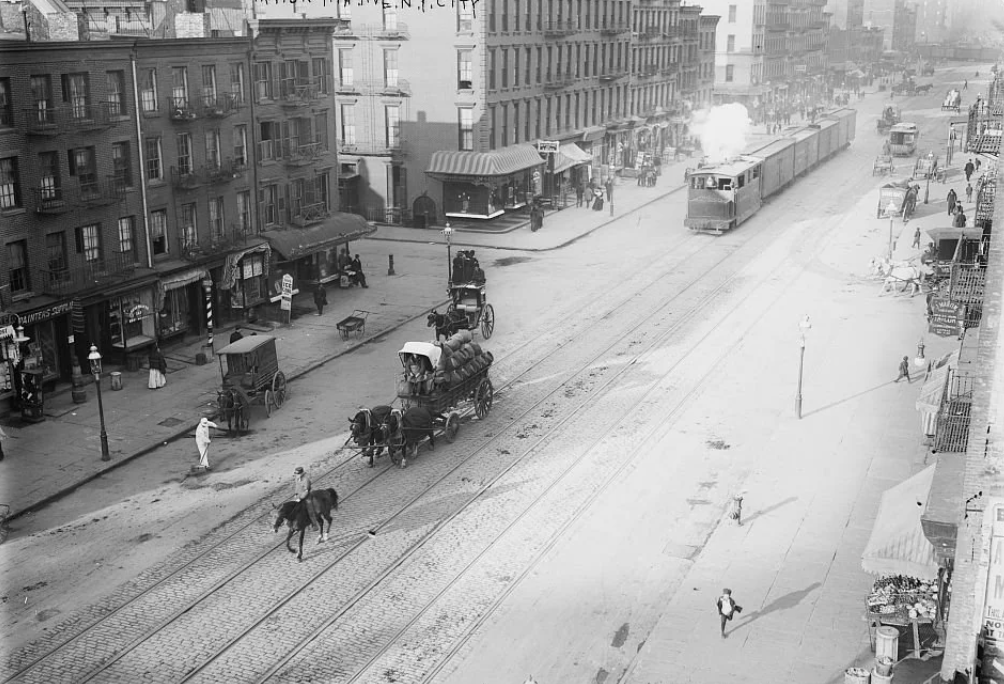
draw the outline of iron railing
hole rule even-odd
[[[294,146],[290,146],[289,149],[284,150],[283,158],[287,166],[291,166],[296,167],[309,165],[313,163],[326,151],[320,142],[316,142]]]
[[[171,186],[180,190],[188,190],[196,188],[206,184],[208,180],[202,171],[190,166],[183,167],[171,167],[170,172],[170,176]]]
[[[232,223],[218,231],[211,229],[210,234],[207,238],[192,240],[180,236],[177,240],[179,248],[178,253],[185,261],[200,262],[217,256],[221,253],[226,252],[246,244],[249,231],[239,224]]]
[[[185,96],[168,96],[168,108],[169,116],[172,121],[189,121],[198,118],[198,112],[189,97]]]
[[[103,179],[91,178],[79,178],[79,198],[84,205],[95,206],[105,206],[121,202],[125,200],[126,187],[117,176],[111,175]]]
[[[230,116],[243,107],[243,103],[238,94],[232,93],[211,93],[202,95],[202,114],[208,118],[225,118]]]
[[[76,105],[48,108],[24,108],[29,135],[59,135],[64,133],[110,128],[119,124],[128,118],[127,113],[123,113],[119,103],[100,102],[95,104]]]
[[[79,293],[93,289],[105,287],[109,284],[129,277],[135,271],[135,254],[131,252],[114,251],[109,258],[104,257],[78,266],[59,269],[39,269],[42,276],[41,288],[44,295],[62,296]]]
[[[297,107],[308,106],[317,103],[320,98],[321,90],[319,79],[281,79],[279,83],[279,96],[284,106]]]
[[[61,185],[51,185],[31,189],[34,199],[35,213],[46,215],[56,215],[65,213],[79,206],[79,199],[73,191],[73,187],[65,187]]]
[[[346,143],[339,141],[338,146],[338,152],[342,154],[347,154],[373,156],[383,156],[402,157],[407,155],[407,141],[400,139],[389,143],[383,142],[370,141],[359,143]]]
[[[314,202],[309,204],[303,204],[293,210],[291,217],[291,222],[298,227],[304,227],[321,222],[330,216],[330,210],[325,202]]]

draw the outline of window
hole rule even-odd
[[[85,195],[92,196],[98,192],[97,174],[95,156],[93,147],[71,149],[68,155],[70,175],[78,177],[78,182],[82,191]]]
[[[245,65],[239,62],[237,63],[231,63],[229,67],[231,87],[230,91],[234,102],[242,104],[245,102],[245,93],[246,89],[245,82]]]
[[[727,35],[727,52],[735,52],[735,35]]]
[[[330,70],[330,61],[326,58],[312,58],[312,75],[319,94],[329,94]]]
[[[176,143],[177,151],[177,164],[178,172],[183,175],[187,175],[193,173],[192,150],[192,142],[189,133],[181,133],[177,135]]]
[[[525,70],[524,85],[531,85],[532,65],[532,49],[528,46],[525,50]]]
[[[509,130],[508,105],[504,104],[500,105],[501,113],[500,140],[501,145],[504,147],[509,144]]]
[[[328,111],[322,111],[314,115],[314,141],[320,151],[329,151],[329,136]]]
[[[330,183],[330,173],[326,171],[317,175],[313,181],[313,186],[314,202],[322,204],[325,209],[330,209],[330,195],[329,191]]]
[[[18,161],[17,157],[8,157],[4,158],[0,158],[0,209],[5,210],[13,209],[21,207],[21,196],[18,169]]]
[[[4,77],[0,79],[0,126],[5,127],[13,126],[13,103],[10,78]]]
[[[235,165],[242,167],[246,167],[248,163],[247,154],[247,124],[239,124],[234,126],[233,131],[233,157]]]
[[[728,23],[736,23],[737,5],[728,5]]]
[[[512,103],[513,113],[513,127],[512,125],[513,135],[512,144],[517,144],[519,140],[520,103],[518,101]]]
[[[145,153],[146,173],[149,181],[156,181],[163,180],[162,146],[160,137],[148,138],[145,141]]]
[[[188,90],[187,67],[171,67],[172,89],[172,109],[177,108],[187,108],[189,104],[188,101]]]
[[[64,74],[63,79],[63,101],[69,103],[71,117],[76,120],[88,119],[91,115],[89,105],[89,84],[88,73],[76,73],[74,74]]]
[[[202,104],[205,106],[217,106],[217,93],[216,70],[215,65],[204,65],[201,67],[202,83]]]
[[[488,31],[494,33],[496,30],[496,24],[497,4],[496,0],[489,0],[488,19],[489,22]]]
[[[356,144],[355,113],[355,106],[350,104],[342,104],[340,107],[341,111],[340,124],[341,122],[340,135],[340,139],[343,144],[352,145]]]
[[[167,213],[166,209],[151,211],[150,220],[151,244],[154,255],[164,254],[168,253],[167,231]]]
[[[397,49],[383,49],[383,55],[385,86],[390,87],[398,87],[398,53]]]
[[[259,189],[259,199],[261,206],[261,217],[265,225],[273,225],[278,223],[279,217],[279,197],[278,186],[275,184],[270,184]]]
[[[44,152],[39,154],[39,188],[40,198],[43,203],[63,200],[61,189],[59,173],[59,161],[57,152]]]
[[[461,0],[457,3],[458,9],[457,32],[473,32],[474,8],[474,3],[470,0]]]
[[[68,277],[67,267],[66,241],[64,232],[46,234],[46,252],[48,277],[51,282],[57,282],[63,280]]]
[[[271,160],[276,158],[276,143],[279,136],[279,131],[276,122],[270,121],[261,121],[259,124],[259,161]]]
[[[398,26],[396,7],[389,3],[383,3],[383,28],[387,31],[396,31]]]
[[[353,85],[354,77],[352,55],[352,48],[338,48],[339,70],[339,79],[342,87],[350,87]]]
[[[509,64],[509,48],[501,48],[502,58],[502,63],[501,84],[503,88],[508,88],[510,83]]]
[[[207,129],[204,131],[205,155],[206,165],[211,169],[219,169],[221,166],[221,154],[220,129]]]
[[[271,62],[256,62],[254,66],[255,87],[256,97],[259,101],[273,99],[274,95],[274,89],[272,77],[272,66]]]
[[[489,48],[488,53],[489,51],[489,89],[494,90],[496,87],[496,50],[493,48]]]
[[[519,87],[520,67],[520,51],[518,47],[513,49],[513,87]]]
[[[400,147],[400,134],[399,119],[400,107],[396,105],[385,106],[385,125],[386,141],[388,149],[395,149]]]
[[[489,144],[489,149],[495,150],[496,146],[497,114],[497,107],[493,105],[489,107],[490,119]]]
[[[224,197],[209,198],[208,208],[209,212],[209,227],[211,235],[214,240],[224,237]]]
[[[467,90],[472,88],[473,75],[472,64],[472,50],[464,49],[466,50],[458,50],[458,89],[463,90]]]
[[[157,97],[157,85],[156,70],[151,68],[140,70],[140,92],[141,108],[143,112],[155,112],[158,110]]]
[[[77,252],[82,253],[86,262],[91,263],[98,263],[102,261],[100,234],[100,224],[90,224],[78,228],[77,239]]]
[[[136,257],[135,252],[135,216],[123,217],[118,219],[118,230],[119,250],[123,256],[134,261]]]
[[[535,81],[537,84],[541,84],[542,68],[542,57],[543,53],[541,47],[536,47],[536,77]]]
[[[197,207],[196,203],[189,203],[181,205],[181,215],[180,219],[181,225],[181,236],[183,247],[189,247],[197,245],[198,241],[197,221],[196,220]]]
[[[130,143],[127,141],[112,143],[112,158],[116,187],[132,187],[131,162],[131,154]]]
[[[251,203],[250,190],[245,190],[237,193],[236,197],[237,215],[237,224],[242,233],[245,235],[251,234],[252,230]]]
[[[8,277],[11,291],[14,294],[29,292],[30,287],[27,251],[27,243],[24,239],[7,244]]]
[[[468,107],[458,108],[459,134],[458,150],[471,151],[474,149],[473,112],[473,108]]]
[[[734,65],[726,65],[725,78],[725,82],[732,82],[734,79]]]
[[[109,114],[114,115],[126,115],[125,76],[123,70],[106,72],[107,82],[107,105]]]
[[[531,141],[531,125],[530,106],[531,108],[530,100],[526,100],[524,103],[524,137],[523,135],[525,141]]]

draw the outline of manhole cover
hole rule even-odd
[[[173,427],[183,422],[182,420],[174,417],[169,417],[164,420],[159,422],[158,424],[165,427]]]

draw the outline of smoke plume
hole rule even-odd
[[[709,162],[716,163],[738,155],[745,149],[748,143],[747,139],[751,131],[752,124],[746,107],[738,103],[730,103],[694,112],[690,128],[691,132],[699,138],[703,152]]]

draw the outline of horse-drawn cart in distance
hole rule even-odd
[[[939,157],[935,152],[931,151],[925,155],[917,159],[915,165],[913,175],[916,178],[936,178],[939,167]]]
[[[881,134],[886,134],[892,126],[900,122],[902,118],[901,108],[893,103],[884,107],[883,111],[877,121],[877,132]]]
[[[230,344],[217,352],[219,358],[222,383],[218,393],[219,419],[227,421],[229,429],[240,434],[248,430],[252,402],[263,404],[268,417],[274,409],[283,405],[287,394],[287,383],[285,375],[279,370],[275,338],[263,335],[250,335]]]
[[[891,154],[895,156],[910,156],[915,152],[920,134],[917,124],[913,123],[905,123],[901,122],[891,127],[889,134],[889,145]]]
[[[450,285],[451,302],[447,310],[447,315],[453,320],[457,322],[456,329],[463,329],[472,330],[480,329],[484,339],[489,339],[492,335],[494,330],[495,318],[493,306],[486,301],[486,291],[484,282],[479,283],[470,282],[466,283],[454,283]]]
[[[956,89],[952,89],[947,92],[941,108],[944,111],[953,111],[958,113],[961,109],[962,97],[960,92]]]
[[[885,175],[893,173],[895,169],[894,163],[892,155],[881,154],[877,156],[873,164],[873,175]]]

